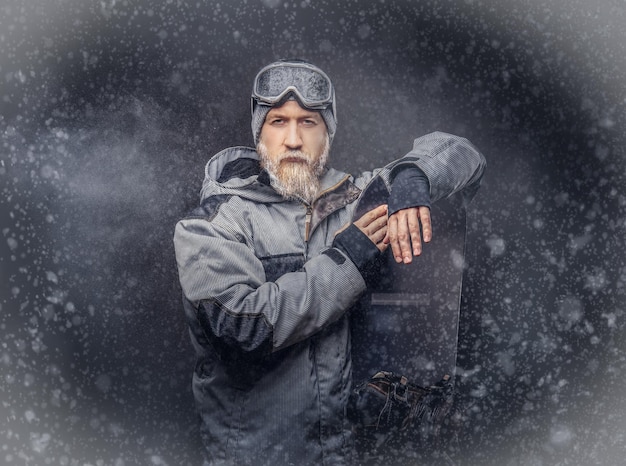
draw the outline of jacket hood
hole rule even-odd
[[[254,148],[241,146],[226,148],[217,154],[208,161],[205,168],[205,176],[201,192],[201,201],[215,195],[235,195],[258,202],[281,202],[285,199],[271,186],[269,174],[261,169],[259,156]],[[345,174],[331,168],[323,175],[321,182],[321,191],[323,192],[338,184],[350,176]]]

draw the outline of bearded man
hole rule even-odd
[[[193,390],[201,421],[201,430],[209,464],[301,465],[352,464],[352,428],[345,414],[351,387],[349,311],[376,277],[374,264],[389,246],[397,262],[408,263],[421,252],[422,241],[431,241],[430,203],[459,192],[468,200],[476,193],[485,165],[484,157],[464,138],[437,132],[415,140],[412,152],[380,169],[354,177],[328,167],[329,152],[337,126],[334,89],[328,76],[315,65],[298,60],[283,60],[262,68],[255,78],[252,93],[252,132],[257,148],[233,147],[220,152],[207,163],[199,208],[177,224],[174,240],[185,313],[198,360],[193,376]],[[351,217],[360,194],[369,182],[380,177],[391,192],[388,205],[381,205],[355,220]]]

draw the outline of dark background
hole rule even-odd
[[[353,172],[373,168],[408,152],[414,138],[436,129],[465,136],[483,151],[489,164],[482,189],[471,208],[459,364],[471,405],[455,461],[459,464],[621,464],[626,446],[624,299],[626,291],[625,204],[626,5],[620,0],[495,1],[400,1],[262,0],[234,1],[4,0],[0,5],[0,432],[1,464],[197,465],[200,451],[189,384],[194,361],[183,318],[171,239],[175,221],[196,204],[206,159],[226,146],[251,144],[248,95],[256,69],[277,58],[295,56],[311,60],[328,72],[337,87],[339,130],[331,151],[335,166]]]

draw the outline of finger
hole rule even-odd
[[[365,228],[377,219],[382,217],[386,217],[387,213],[387,205],[383,204],[365,213],[364,215],[354,222],[359,228]]]
[[[365,225],[366,222],[364,218],[354,223],[361,231],[369,237],[377,233],[380,229],[385,228],[387,224],[387,220],[386,209],[380,209],[383,214],[377,217],[369,224]],[[379,215],[376,212],[375,215]]]
[[[411,239],[412,251],[413,256],[419,256],[422,251],[422,244],[420,230],[420,223],[418,217],[419,213],[418,209],[411,209],[408,213],[408,224],[409,234]]]
[[[367,227],[369,231],[370,231],[374,232],[384,228],[386,229],[387,227],[388,219],[386,215],[383,215],[374,221]]]
[[[385,228],[386,229],[380,231],[375,235],[369,238],[372,240],[372,241],[381,252],[385,251],[388,248],[389,244],[385,242],[385,239],[387,235],[387,229]]]
[[[391,242],[392,248],[396,262],[410,263],[412,259],[411,240],[407,216],[407,210],[396,212],[393,216],[397,221],[395,227],[394,235],[391,238]]]
[[[386,241],[387,239],[387,244],[391,246],[393,255],[397,263],[402,262],[402,254],[400,246],[397,237],[398,222],[397,215],[394,215],[389,218],[387,229],[387,234]]]
[[[397,239],[401,252],[401,261],[408,265],[412,260],[411,236],[408,217],[405,212],[399,219],[398,223],[397,234]]]
[[[370,240],[372,240],[375,244],[382,243],[387,234],[387,227],[386,222],[382,227],[372,232],[369,236]]]
[[[386,235],[387,227],[387,221],[388,221],[386,217],[380,217],[365,227],[360,230],[376,243],[382,240]],[[376,242],[373,238],[377,238]]]
[[[377,248],[382,252],[383,252],[387,249],[389,245],[383,242],[381,242],[376,244]]]
[[[432,238],[432,226],[431,222],[430,209],[427,207],[423,206],[419,207],[419,211],[420,219],[422,227],[422,236],[424,242],[430,242]]]

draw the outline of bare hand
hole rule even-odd
[[[412,256],[419,256],[422,251],[422,242],[430,242],[432,238],[432,229],[429,207],[421,207],[409,208],[398,211],[389,217],[387,234],[383,241],[386,244],[391,244],[393,255],[397,263],[403,262],[406,264],[412,263]],[[421,233],[420,230],[420,222],[421,224]]]
[[[387,235],[387,222],[388,224],[387,214],[388,210],[387,205],[381,205],[369,211],[353,223],[376,245],[376,247],[382,252],[387,249],[388,244],[383,241]]]

